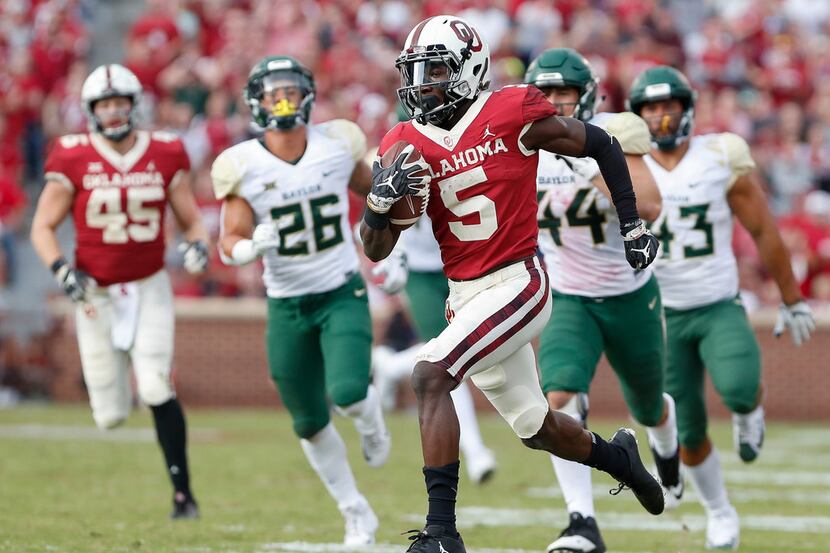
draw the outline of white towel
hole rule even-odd
[[[139,287],[137,282],[131,282],[111,285],[107,288],[113,306],[112,315],[111,340],[114,347],[119,350],[127,351],[131,349],[136,334],[139,310]]]

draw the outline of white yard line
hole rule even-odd
[[[94,427],[84,426],[67,426],[32,424],[21,424],[17,425],[0,425],[0,438],[30,439],[63,441],[70,440],[121,442],[155,442],[156,438],[154,430],[147,428],[123,428],[110,431],[102,431]]]
[[[254,551],[258,553],[352,553],[358,552],[363,553],[402,553],[408,543],[392,544],[378,544],[367,546],[351,547],[335,543],[316,543],[297,541],[294,542],[274,543],[265,544]],[[539,550],[487,548],[473,548],[468,550],[469,553],[538,553]],[[652,553],[646,551],[628,552],[617,551],[611,553]]]
[[[766,503],[772,502],[797,504],[805,506],[814,505],[830,505],[830,490],[809,491],[805,490],[786,490],[755,487],[744,488],[730,487],[728,493],[730,500],[734,503],[739,505],[759,502]],[[555,486],[549,487],[534,487],[527,489],[526,494],[529,497],[544,499],[561,499],[563,495],[561,489]],[[597,485],[593,486],[592,491],[595,500],[614,499],[608,494],[609,486]],[[683,501],[697,501],[697,494],[688,485],[684,494]]]
[[[556,523],[566,523],[563,509],[504,509],[485,507],[461,507],[458,512],[458,525],[462,528],[478,526],[513,527],[540,525],[549,526]],[[636,514],[613,512],[604,512],[602,516],[603,528],[619,530],[677,532],[686,528],[697,531],[705,529],[706,519],[701,515],[686,515],[670,514],[666,516],[656,517],[644,514]],[[758,531],[770,531],[796,533],[830,534],[830,517],[808,516],[741,515],[742,528]],[[423,520],[423,515],[409,515],[406,520],[419,521]]]
[[[17,424],[0,424],[0,439],[23,439],[65,441],[91,441],[137,443],[156,443],[156,432],[150,428],[119,428],[109,431],[103,431],[93,426],[67,425]],[[211,441],[219,439],[221,435],[220,431],[209,429],[194,429],[188,431],[194,441]]]
[[[743,462],[732,449],[720,449],[721,464],[728,467],[740,467],[755,471],[776,471],[782,468],[805,467],[817,469],[826,466],[829,453],[806,449],[798,449],[797,454],[793,447],[785,446],[784,442],[779,442],[779,446],[775,447],[765,443],[758,460],[749,464]],[[830,442],[820,444],[824,449]]]
[[[744,469],[746,470],[724,470],[724,477],[727,483],[736,484],[756,484],[764,486],[808,486],[812,487],[823,486],[830,486],[830,474],[826,471],[768,471],[762,472]]]
[[[768,439],[765,443],[765,448],[768,446],[784,449],[794,452],[799,448],[826,447],[830,440],[830,430],[815,428],[811,429],[794,429],[788,430],[784,433]]]

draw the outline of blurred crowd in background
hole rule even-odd
[[[494,88],[521,81],[527,62],[548,47],[571,46],[586,55],[601,78],[602,111],[622,111],[628,85],[641,70],[658,63],[682,68],[698,92],[695,132],[732,131],[748,139],[768,191],[771,208],[779,218],[806,296],[818,301],[830,301],[830,3],[807,0],[514,0],[147,0],[123,33],[115,33],[118,47],[105,50],[94,39],[95,21],[105,4],[99,0],[4,0],[0,5],[0,187],[0,289],[21,278],[16,245],[26,241],[32,207],[43,184],[42,163],[51,141],[59,135],[86,131],[86,117],[79,101],[81,84],[95,63],[119,61],[136,73],[144,87],[141,111],[144,127],[169,130],[181,136],[193,162],[195,191],[214,238],[218,233],[218,206],[213,198],[208,173],[213,158],[223,149],[249,136],[248,110],[239,97],[251,65],[265,54],[288,54],[307,64],[315,74],[318,92],[312,115],[315,122],[340,117],[356,121],[374,146],[395,121],[397,74],[393,63],[409,30],[422,18],[443,13],[459,14],[476,27],[491,49]],[[175,269],[177,259],[172,259],[175,288],[178,295],[263,295],[258,267],[226,268],[217,261],[206,276],[194,279]],[[779,302],[747,234],[737,231],[735,238],[744,292],[750,307]]]

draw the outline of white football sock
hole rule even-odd
[[[670,458],[676,453],[678,445],[678,436],[676,422],[675,407],[675,403],[672,397],[668,394],[664,392],[663,396],[665,405],[668,409],[668,415],[663,424],[652,427],[646,427],[649,443],[656,451],[659,456],[664,459]]]
[[[554,469],[565,500],[568,513],[580,513],[584,517],[595,516],[592,490],[591,467],[551,455]]]
[[[358,432],[363,435],[367,435],[386,432],[379,396],[374,386],[370,384],[367,389],[367,395],[365,399],[345,407],[336,406],[335,409],[339,414],[350,417],[353,421]]]
[[[554,470],[565,501],[568,513],[579,513],[584,517],[595,517],[592,487],[591,467],[551,455]],[[581,425],[583,421],[582,417],[574,413],[567,413]]]
[[[699,497],[702,504],[708,512],[720,510],[729,506],[729,501],[727,495],[717,451],[713,448],[710,454],[701,464],[694,466],[683,465],[686,473],[691,481]]]
[[[456,389],[451,392],[451,396],[455,406],[460,428],[460,448],[463,455],[467,458],[473,457],[486,448],[483,442],[476,417],[473,399],[469,386],[466,382],[462,382]]]
[[[310,439],[301,439],[300,442],[303,450],[309,462],[340,509],[353,505],[365,500],[358,490],[347,457],[345,444],[331,422]]]

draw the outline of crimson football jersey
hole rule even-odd
[[[556,115],[556,109],[537,88],[520,85],[506,87],[498,91],[481,93],[451,130],[444,130],[432,125],[422,125],[414,121],[400,123],[386,134],[379,148],[379,157],[399,139],[412,144],[429,164],[433,175],[427,212],[432,222],[434,234],[440,246],[445,275],[454,280],[465,280],[478,277],[500,265],[535,255],[538,231],[537,220],[536,178],[538,153],[522,146],[520,139],[534,121]]]
[[[135,145],[124,156],[113,150],[99,134],[66,135],[58,139],[50,152],[45,165],[46,179],[60,182],[74,191],[72,212],[76,233],[76,265],[103,285],[132,281],[149,276],[164,267],[164,221],[169,192],[180,176],[190,168],[189,159],[180,140],[170,133],[138,131]]]

